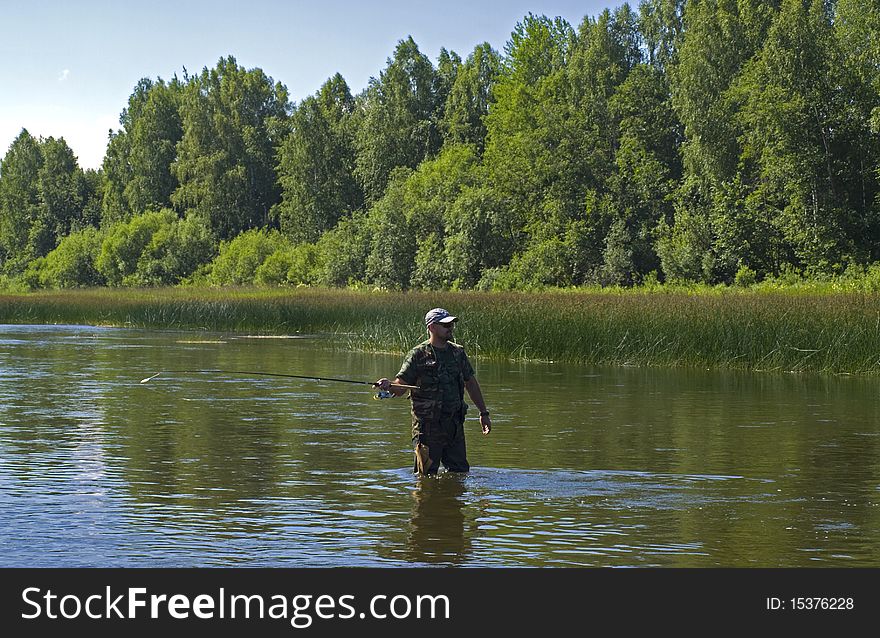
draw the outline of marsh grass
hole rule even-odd
[[[97,289],[0,295],[0,323],[62,323],[273,334],[320,333],[334,335],[344,347],[366,351],[403,353],[426,336],[421,321],[427,309],[441,305],[462,318],[456,336],[472,355],[487,358],[643,366],[679,366],[760,370],[875,374],[880,372],[880,294],[870,293],[717,289],[565,291],[531,293],[429,292],[399,292],[314,289],[161,288],[157,289]]]

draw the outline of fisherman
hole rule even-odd
[[[466,472],[470,469],[466,456],[464,428],[465,413],[468,407],[464,400],[464,389],[480,412],[480,421],[483,434],[488,435],[491,430],[491,423],[479,384],[463,347],[452,341],[456,318],[443,308],[434,308],[425,315],[425,323],[429,338],[410,351],[395,379],[381,378],[375,383],[380,389],[401,397],[407,390],[393,384],[402,384],[419,386],[411,391],[413,444],[415,457],[414,472],[424,475],[436,474],[441,464],[451,472]]]

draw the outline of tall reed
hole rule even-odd
[[[335,335],[346,348],[403,353],[425,337],[423,317],[428,308],[443,306],[461,318],[456,338],[474,355],[482,357],[625,365],[724,367],[745,369],[877,374],[880,370],[880,293],[806,293],[702,290],[665,292],[577,291],[530,293],[431,292],[397,292],[301,288],[293,289],[164,288],[160,289],[102,289],[46,292],[0,296],[0,323],[61,323],[284,334],[323,333]]]

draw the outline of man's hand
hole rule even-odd
[[[488,435],[491,430],[491,421],[488,414],[486,415],[480,415],[480,422],[483,435]]]
[[[381,390],[386,391],[390,390],[391,382],[388,378],[381,378],[373,384]]]

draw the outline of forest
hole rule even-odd
[[[401,39],[376,77],[357,95],[338,73],[299,103],[291,103],[286,86],[258,69],[244,69],[231,54],[197,74],[140,80],[124,106],[100,170],[83,170],[63,138],[36,138],[23,128],[0,162],[0,287],[10,290],[112,286],[225,285],[367,287],[388,290],[532,290],[588,286],[625,287],[679,283],[750,286],[766,281],[815,280],[880,273],[880,4],[875,0],[643,0],[635,7],[625,4],[573,25],[560,18],[528,14],[514,27],[502,52],[485,43],[461,54],[443,49],[433,62],[410,36]]]

